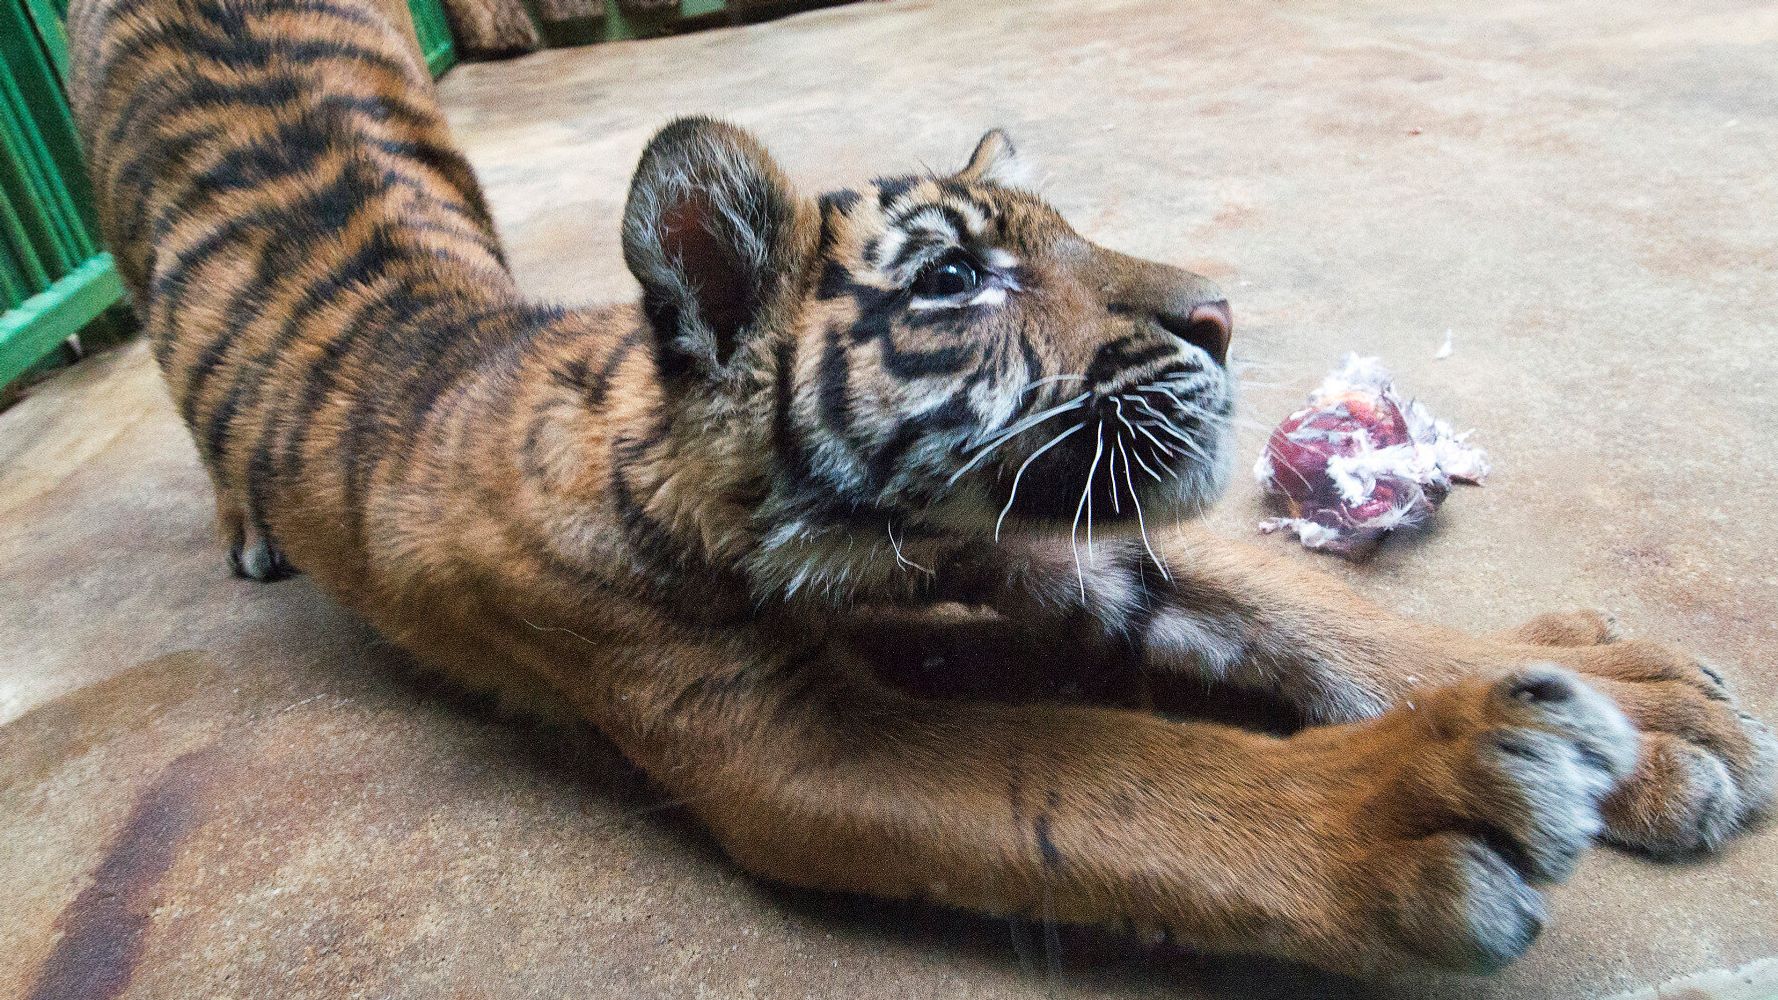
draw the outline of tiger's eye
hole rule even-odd
[[[975,290],[980,285],[980,275],[973,263],[966,257],[960,254],[954,254],[941,259],[920,272],[913,282],[912,291],[921,297],[946,298],[961,295]]]

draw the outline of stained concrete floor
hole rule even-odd
[[[1452,498],[1433,533],[1355,569],[1299,552],[1402,610],[1484,629],[1573,604],[1615,609],[1635,632],[1674,638],[1729,666],[1755,712],[1778,719],[1777,446],[1768,432],[1778,405],[1778,7],[1726,2],[1431,3],[907,2],[859,4],[752,28],[459,67],[443,83],[445,102],[489,188],[521,279],[540,296],[580,302],[632,294],[615,237],[626,174],[649,131],[674,112],[714,111],[755,127],[812,188],[962,158],[982,127],[1004,124],[1052,175],[1046,191],[1082,230],[1110,245],[1193,267],[1222,281],[1236,305],[1239,353],[1260,363],[1247,411],[1275,420],[1347,349],[1373,352],[1493,451],[1497,476]],[[73,368],[0,419],[0,996],[1219,997],[1300,996],[1589,997],[1625,994],[1752,999],[1778,994],[1778,823],[1705,862],[1665,867],[1598,851],[1555,897],[1555,923],[1524,962],[1494,980],[1405,981],[1371,990],[1278,966],[1150,953],[1087,935],[775,890],[743,877],[603,744],[573,745],[479,716],[401,676],[399,657],[301,580],[263,587],[231,579],[209,534],[207,485],[144,352],[135,346]],[[1231,535],[1250,532],[1259,503],[1243,484],[1214,518]],[[1432,358],[1447,328],[1456,353]]]

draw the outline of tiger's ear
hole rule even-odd
[[[787,291],[794,288],[808,250],[798,227],[799,198],[761,144],[743,129],[702,117],[680,118],[657,133],[646,147],[632,182],[622,227],[625,262],[643,288],[643,306],[671,361],[715,372],[726,365],[735,348]]]
[[[967,164],[957,175],[959,180],[987,182],[1007,187],[1028,187],[1033,179],[1033,167],[1020,155],[1006,132],[997,128],[986,132],[978,142]]]

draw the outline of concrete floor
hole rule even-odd
[[[1004,124],[1053,175],[1046,190],[1082,230],[1111,246],[1193,267],[1222,281],[1235,303],[1238,353],[1262,363],[1247,409],[1262,422],[1282,416],[1343,350],[1378,352],[1436,409],[1478,430],[1498,469],[1488,486],[1456,493],[1432,533],[1354,569],[1299,552],[1403,610],[1483,629],[1574,604],[1614,609],[1635,632],[1673,638],[1730,667],[1754,712],[1778,720],[1777,445],[1767,432],[1778,406],[1778,7],[1727,2],[1432,3],[906,2],[859,4],[751,28],[460,67],[444,83],[445,100],[488,187],[522,279],[540,295],[574,302],[629,295],[616,226],[628,170],[649,132],[674,112],[713,111],[758,128],[794,174],[816,187],[921,165],[956,165],[985,126]],[[209,530],[208,486],[140,346],[77,366],[0,418],[0,996],[1221,997],[1315,996],[1590,997],[1624,994],[1752,999],[1778,994],[1778,823],[1702,863],[1663,867],[1600,851],[1555,896],[1555,923],[1525,961],[1494,981],[1399,982],[1370,990],[1278,966],[1147,953],[1093,936],[774,890],[743,877],[602,743],[577,747],[469,712],[401,676],[399,657],[301,580],[265,587],[230,579]],[[1244,483],[1215,517],[1229,534],[1251,532],[1259,502]],[[1447,328],[1456,354],[1432,359]]]

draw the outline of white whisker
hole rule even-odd
[[[894,555],[898,564],[924,573],[929,576],[935,575],[934,571],[905,557],[900,542],[895,538],[893,522],[887,522],[886,529]]]
[[[1135,449],[1136,460],[1146,472],[1160,484],[1165,484],[1165,478],[1152,468],[1143,457],[1139,447]]]
[[[1160,440],[1150,432],[1145,424],[1138,422],[1131,425],[1137,432],[1149,439],[1162,454],[1170,457],[1177,454],[1176,450]]]
[[[1085,424],[1077,424],[1059,434],[1030,455],[1020,466],[1015,474],[1008,501],[996,521],[994,539],[998,543],[1002,524],[1012,508],[1020,481],[1025,470],[1040,456],[1077,431],[1084,429]]]
[[[1088,599],[1084,581],[1084,572],[1080,558],[1078,543],[1078,530],[1082,513],[1090,501],[1090,492],[1094,473],[1100,452],[1096,451],[1092,465],[1089,469],[1086,486],[1081,496],[1071,528],[1070,539],[1083,604]],[[1102,436],[1099,443],[1102,449]]]
[[[1078,396],[1021,419],[1008,427],[986,432],[967,447],[976,447],[979,442],[981,447],[989,447],[1017,434],[1058,413],[1063,412],[1081,404],[1090,393],[1083,392]]]
[[[1188,449],[1204,461],[1209,461],[1208,457],[1195,441],[1183,432],[1176,428],[1168,418],[1142,400],[1136,400],[1157,418],[1157,423],[1145,425],[1137,424],[1139,428],[1145,426],[1153,426],[1158,427],[1176,439]]]
[[[1019,392],[1021,397],[1042,386],[1060,381],[1084,381],[1085,376],[1071,373],[1063,373],[1039,379],[1031,383]]]
[[[1163,393],[1185,412],[1204,419],[1220,422],[1228,419],[1196,403],[1185,401],[1164,386],[1158,385],[1140,387],[1137,391],[1157,391]]]
[[[1083,404],[1091,393],[1083,393],[1071,400],[1057,405],[1021,421],[1010,428],[996,433],[993,438],[980,446],[980,450],[964,465],[953,473],[947,481],[947,485],[954,485],[957,480],[985,459],[997,448],[1013,437],[1060,413],[1066,412]]]
[[[1126,452],[1124,463],[1126,483],[1130,490],[1138,522],[1140,535],[1146,551],[1157,567],[1165,580],[1171,580],[1168,570],[1155,553],[1148,539],[1143,511],[1130,471],[1130,461]],[[1118,438],[1118,447],[1120,452],[1124,451],[1123,440]]]
[[[1086,496],[1086,527],[1087,551],[1089,559],[1093,558],[1093,503],[1090,493],[1092,484],[1096,475],[1096,468],[1099,460],[1104,451],[1103,444],[1103,417],[1098,423],[1096,448],[1092,464],[1089,469]]]
[[[1121,514],[1121,507],[1116,477],[1117,459],[1117,452],[1111,452],[1107,457],[1108,471],[1108,476],[1112,485],[1112,499],[1114,507],[1114,514]],[[1114,443],[1118,444],[1121,450],[1121,437],[1114,427]]]

